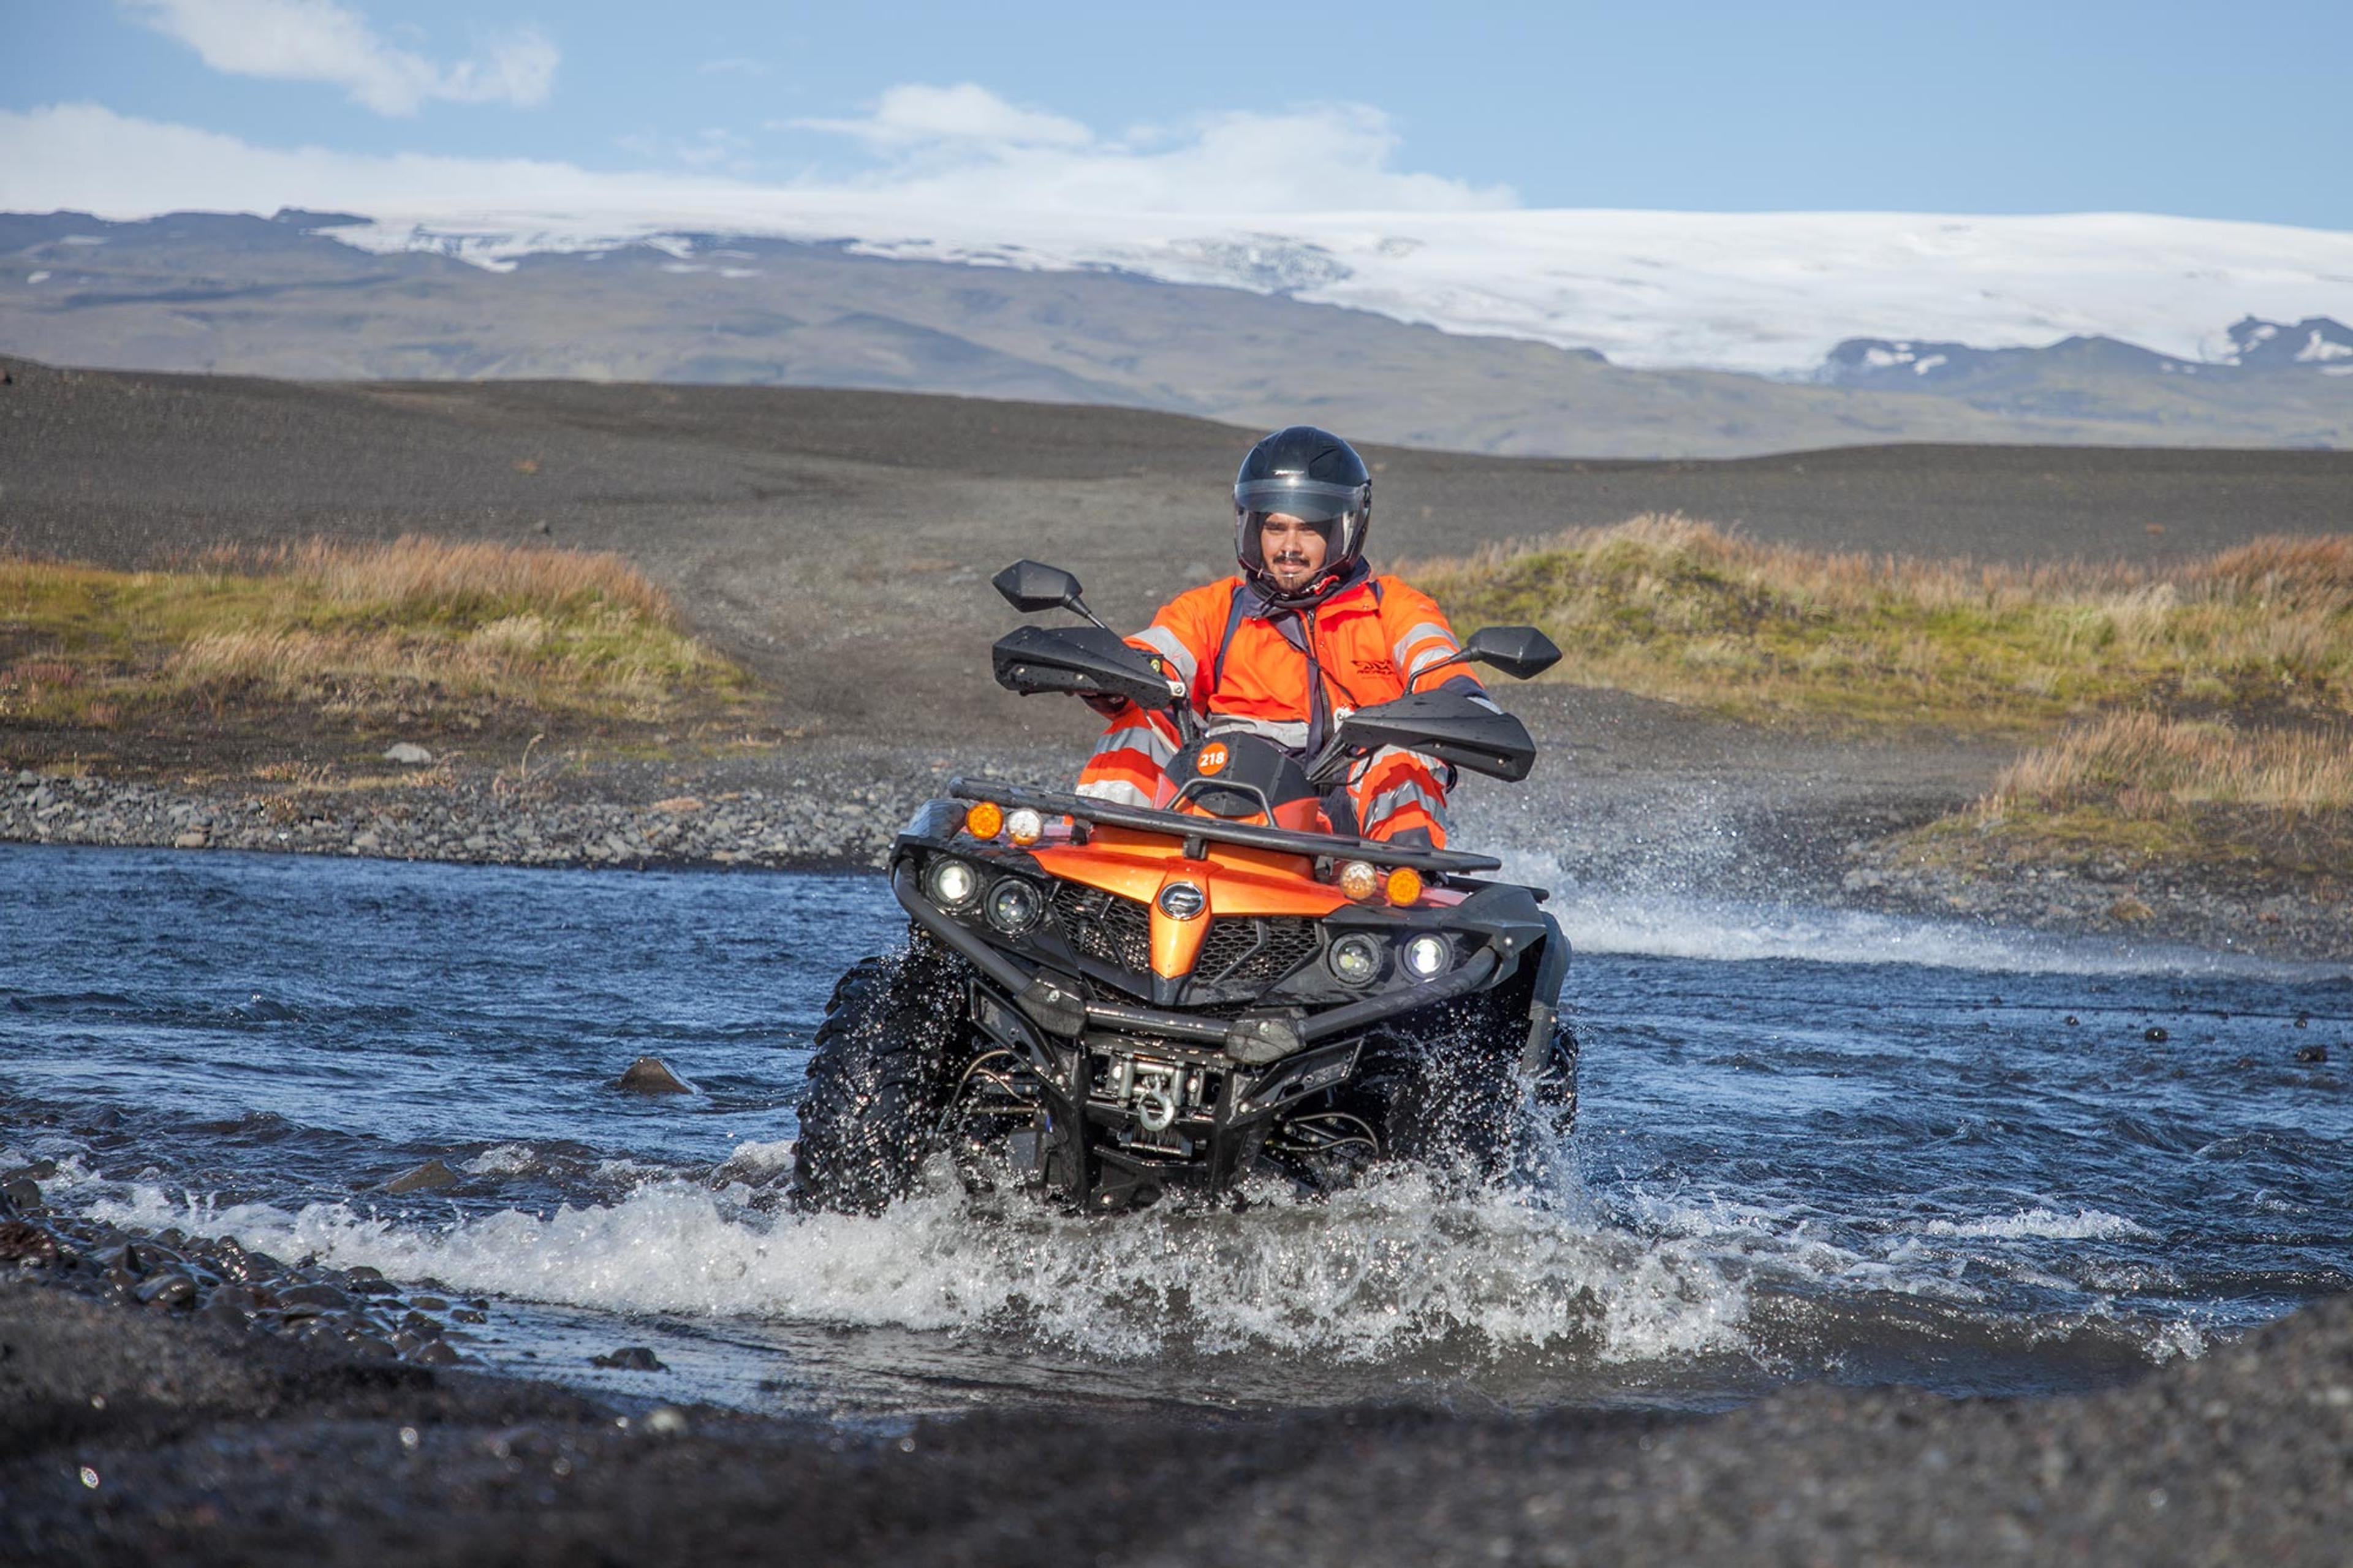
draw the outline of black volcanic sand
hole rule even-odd
[[[330,1319],[390,1315],[377,1279],[296,1284],[311,1271],[261,1258],[256,1285],[142,1289],[259,1258],[173,1235],[170,1251],[25,1219],[1,1221],[0,1470],[0,1558],[14,1563],[846,1563],[1290,1564],[1687,1562],[2342,1563],[2353,1521],[2353,1299],[2324,1302],[2249,1339],[2102,1393],[2035,1400],[1949,1400],[1913,1391],[1799,1387],[1713,1419],[1557,1412],[1528,1419],[1366,1408],[1239,1415],[1122,1404],[1050,1415],[1008,1409],[906,1426],[841,1428],[607,1397],[438,1365]],[[309,1310],[294,1336],[273,1303],[321,1293],[357,1299],[351,1311]],[[641,1364],[624,1346],[606,1364]]]

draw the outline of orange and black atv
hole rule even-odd
[[[1419,1161],[1498,1174],[1536,1129],[1566,1132],[1575,1111],[1575,1043],[1556,1015],[1570,952],[1539,890],[1481,879],[1496,859],[1332,833],[1324,803],[1375,750],[1398,745],[1508,782],[1526,777],[1535,750],[1525,726],[1482,696],[1423,691],[1346,715],[1322,752],[1305,763],[1255,734],[1207,732],[1166,668],[1095,620],[1069,574],[1025,561],[999,574],[995,585],[1023,612],[1067,606],[1093,625],[1017,629],[994,647],[996,679],[1011,690],[1120,697],[1169,712],[1184,745],[1168,772],[1177,792],[1167,810],[963,779],[919,811],[895,844],[889,873],[913,923],[907,949],[859,963],[838,984],[815,1043],[795,1154],[800,1201],[823,1208],[872,1212],[908,1192],[934,1156],[952,1158],[968,1185],[1028,1184],[1087,1211],[1116,1210],[1176,1193],[1217,1194],[1258,1173],[1324,1191],[1381,1159]],[[1460,653],[1525,679],[1557,660],[1559,651],[1532,628],[1491,628],[1469,637]]]

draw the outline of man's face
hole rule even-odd
[[[1290,514],[1273,513],[1265,517],[1261,526],[1260,550],[1268,574],[1285,594],[1297,593],[1310,584],[1323,568],[1328,553],[1327,525],[1312,524]]]

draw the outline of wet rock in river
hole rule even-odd
[[[625,1091],[646,1095],[690,1094],[694,1092],[688,1085],[677,1078],[659,1058],[642,1055],[630,1064],[618,1079],[617,1087]]]
[[[40,1227],[21,1220],[0,1221],[0,1262],[42,1265],[53,1262],[58,1258],[58,1249],[53,1236]]]
[[[142,1304],[164,1310],[172,1310],[193,1306],[198,1291],[193,1279],[180,1273],[163,1273],[147,1279],[135,1289],[134,1297]]]
[[[648,1346],[626,1346],[607,1353],[590,1357],[590,1364],[605,1369],[655,1372],[667,1370],[666,1366]]]
[[[352,1299],[346,1292],[324,1282],[314,1281],[293,1285],[277,1292],[280,1304],[285,1308],[310,1307],[322,1310],[343,1311],[352,1308]]]
[[[2299,1047],[2295,1054],[2296,1061],[2303,1064],[2324,1064],[2329,1059],[2327,1047],[2320,1045],[2311,1045]]]
[[[427,1161],[385,1184],[385,1192],[396,1195],[417,1192],[437,1191],[459,1185],[460,1177],[438,1158]]]

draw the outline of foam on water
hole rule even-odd
[[[493,1146],[463,1163],[460,1168],[469,1174],[482,1176],[497,1176],[530,1173],[543,1168],[539,1154],[529,1144],[509,1142]]]
[[[1023,1203],[984,1213],[958,1194],[915,1197],[878,1218],[763,1214],[744,1206],[749,1191],[654,1181],[617,1204],[564,1207],[543,1216],[512,1210],[430,1228],[340,1205],[211,1206],[142,1186],[92,1205],[101,1218],[237,1235],[247,1246],[524,1300],[607,1310],[1018,1335],[1106,1359],[1258,1352],[1365,1362],[1466,1336],[1491,1352],[1555,1349],[1599,1362],[1646,1361],[1739,1348],[1746,1289],[1701,1237],[1645,1239],[1492,1192],[1445,1193],[1421,1174],[1402,1173],[1316,1205],[1267,1202],[1240,1214],[1154,1211],[1108,1223],[1058,1215]]]
[[[1962,1238],[2080,1240],[2149,1237],[2148,1229],[2124,1216],[2102,1211],[2080,1208],[2070,1215],[2040,1206],[2016,1214],[1960,1222],[1932,1220],[1919,1228],[1926,1236]]]

